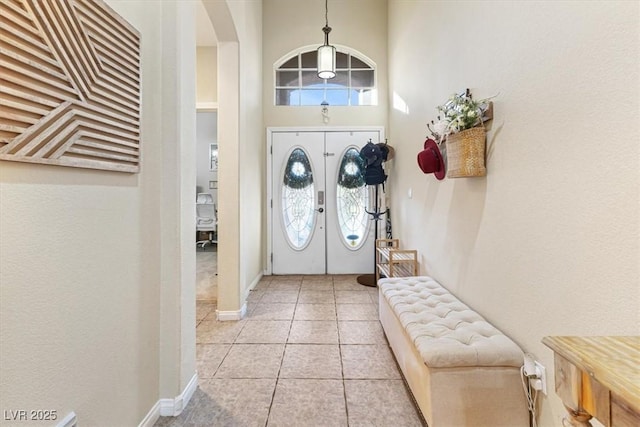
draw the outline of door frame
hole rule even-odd
[[[273,133],[288,132],[346,132],[369,131],[375,131],[379,132],[381,141],[374,141],[374,143],[380,142],[384,142],[385,138],[384,126],[333,126],[329,127],[325,126],[323,127],[267,127],[266,132],[266,193],[265,205],[266,211],[266,228],[267,232],[266,241],[266,247],[264,261],[264,275],[272,275],[272,265],[271,258],[273,229],[272,224],[272,207],[273,205],[272,200],[273,196],[272,191],[272,153],[271,148]]]

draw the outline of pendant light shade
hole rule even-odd
[[[324,79],[331,79],[335,77],[336,51],[335,47],[328,45],[324,45],[317,48],[318,77]]]
[[[335,47],[329,44],[329,34],[332,28],[328,26],[328,0],[325,0],[325,25],[322,29],[324,33],[324,44],[317,49],[317,63],[318,67],[317,72],[318,77],[324,79],[331,79],[335,77],[336,73],[336,51]]]

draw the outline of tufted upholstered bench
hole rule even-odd
[[[388,278],[379,280],[380,321],[400,367],[429,427],[496,426],[513,427],[530,425],[525,396],[520,377],[520,367],[523,363],[523,352],[515,343],[456,298],[432,278],[424,277]]]

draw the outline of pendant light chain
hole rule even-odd
[[[325,0],[325,26],[329,27],[328,26],[328,0]]]
[[[318,69],[317,74],[320,79],[331,79],[335,77],[336,73],[336,51],[335,47],[329,44],[329,33],[331,32],[331,28],[328,23],[328,0],[325,0],[325,25],[322,29],[324,36],[324,44],[318,48],[317,53],[318,54],[317,59]]]
[[[332,29],[329,27],[328,22],[328,0],[325,0],[325,25],[323,29],[323,31],[325,35],[325,40],[324,44],[329,46],[328,36]]]

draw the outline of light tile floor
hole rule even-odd
[[[237,322],[219,322],[215,320],[215,304],[197,302],[197,364],[199,386],[186,409],[177,417],[161,417],[155,425],[159,427],[224,426],[297,426],[424,426],[403,381],[378,319],[377,289],[358,285],[355,275],[335,276],[266,276],[249,295],[247,318]]]
[[[217,244],[208,244],[203,248],[199,246],[195,248],[196,254],[196,299],[199,301],[206,301],[214,304],[217,299]]]

